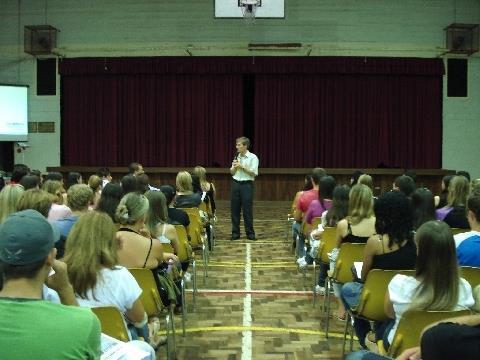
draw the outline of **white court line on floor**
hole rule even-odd
[[[242,353],[241,360],[252,360],[252,330],[243,330],[242,333]],[[246,244],[246,250],[245,273],[245,292],[251,291],[251,244]],[[243,327],[251,327],[252,323],[251,304],[251,294],[247,293],[244,299],[243,320]]]
[[[221,289],[198,289],[198,293],[228,293],[226,294],[236,293],[243,294],[241,293],[258,294],[270,294],[275,295],[279,294],[290,295],[311,295],[313,291],[298,291],[292,290],[294,291],[288,290],[251,290],[233,289],[229,290]],[[186,289],[186,292],[193,292],[193,289]]]

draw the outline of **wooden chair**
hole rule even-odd
[[[186,229],[183,225],[174,225],[177,233],[177,237],[179,241],[179,251],[177,255],[181,262],[189,262],[192,267],[192,276],[193,298],[193,303],[195,308],[196,301],[196,297],[198,289],[197,288],[197,281],[196,264],[195,255],[193,251],[190,256],[188,248],[190,245],[188,241],[188,237]]]
[[[471,267],[463,266],[460,269],[460,276],[466,280],[471,285],[472,289],[473,290],[476,286],[480,285],[480,268],[475,267]]]
[[[336,262],[335,269],[329,271],[330,275],[327,276],[325,283],[324,309],[326,303],[325,324],[325,337],[328,338],[330,307],[331,300],[330,289],[334,283],[344,284],[353,280],[351,269],[355,262],[363,261],[363,256],[365,244],[347,243],[343,243],[340,248],[339,254]]]
[[[452,234],[454,235],[465,232],[469,231],[470,229],[455,228],[451,228]]]
[[[393,340],[387,352],[385,351],[382,340],[378,342],[379,351],[383,355],[387,354],[390,357],[395,358],[401,354],[405,350],[412,347],[419,346],[421,340],[420,337],[422,330],[428,325],[438,321],[454,317],[469,315],[471,314],[471,310],[467,309],[466,310],[448,311],[408,311],[404,313],[400,321]]]
[[[132,268],[128,269],[135,279],[142,290],[140,298],[148,317],[160,317],[162,310],[164,306],[161,299],[153,273],[150,269],[140,268]],[[167,341],[167,349],[168,359],[172,355],[175,360],[176,354],[175,327],[173,321],[174,317],[173,310],[173,304],[168,308],[168,312],[165,317]],[[183,331],[185,335],[185,320],[182,315],[182,321]]]
[[[206,242],[206,236],[203,235],[204,229],[200,219],[199,208],[181,208],[186,212],[188,216],[190,221],[190,225],[188,227],[188,234],[190,238],[190,244],[194,250],[198,249],[202,250],[203,265],[204,275],[204,284],[208,275],[209,250]]]
[[[210,239],[208,239],[209,247],[209,251],[213,251],[213,249],[216,243],[215,232],[215,216],[212,211],[210,201],[204,202],[206,201],[202,201],[199,206],[199,210],[203,211],[207,214],[209,219],[207,224],[204,226],[208,228],[208,229],[210,233]]]
[[[354,318],[362,318],[371,321],[386,321],[388,318],[384,311],[384,303],[386,291],[391,280],[395,275],[400,274],[411,276],[415,275],[415,270],[390,270],[372,269],[369,272],[360,296],[359,303],[357,307],[349,310],[347,313],[347,320],[345,324],[342,351],[342,357],[344,354],[347,334],[349,326],[351,324],[350,341],[350,351],[352,351],[353,343],[353,328]]]
[[[128,342],[130,339],[129,332],[126,326],[125,321],[122,314],[119,309],[113,306],[107,306],[103,307],[97,307],[91,308],[92,312],[96,315],[100,322],[101,326],[101,331],[107,335],[124,342]]]
[[[313,304],[315,307],[316,301],[316,293],[315,289],[317,284],[317,276],[316,265],[319,263],[329,264],[329,259],[327,254],[332,251],[332,250],[336,245],[336,233],[337,227],[328,227],[324,229],[321,240],[316,259],[314,259],[313,266]]]

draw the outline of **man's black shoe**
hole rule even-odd
[[[231,238],[232,242],[234,240],[238,240],[241,238],[238,236],[232,236]]]
[[[256,241],[257,240],[255,236],[254,235],[252,236],[247,236],[248,241],[249,240]]]

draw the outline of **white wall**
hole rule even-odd
[[[23,26],[48,23],[60,29],[57,52],[66,57],[96,56],[188,55],[187,50],[194,55],[255,55],[247,50],[247,44],[253,42],[301,42],[304,48],[294,52],[260,52],[256,55],[304,55],[310,51],[310,55],[401,56],[430,57],[441,56],[444,44],[443,28],[453,22],[480,23],[480,1],[473,0],[286,0],[286,18],[273,20],[257,19],[254,25],[246,26],[243,20],[213,19],[213,0],[179,0],[172,2],[164,0],[46,0],[0,0],[0,82],[30,84],[30,121],[55,121],[56,134],[31,134],[28,139],[32,147],[25,152],[25,162],[35,168],[43,168],[60,164],[60,95],[36,97],[35,93],[36,79],[35,59],[23,52]],[[478,149],[475,136],[480,131],[480,122],[475,119],[480,109],[480,58],[476,54],[469,59],[469,95],[468,99],[444,98],[443,168],[468,169],[476,177],[480,177],[480,165],[474,159]],[[22,157],[17,155],[16,161],[23,161]]]

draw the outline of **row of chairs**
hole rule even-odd
[[[201,251],[203,258],[204,281],[208,274],[209,249],[214,246],[214,223],[209,204],[202,203],[201,208],[183,208],[189,217],[190,223],[187,229],[181,225],[175,225],[179,246],[177,254],[181,262],[189,262],[192,270],[193,309],[195,308],[197,291],[198,293],[195,251]],[[160,317],[162,311],[166,308],[165,325],[167,340],[167,359],[174,359],[176,355],[176,348],[174,318],[173,308],[175,304],[165,306],[162,302],[155,280],[153,272],[148,269],[133,268],[129,270],[135,278],[142,290],[141,301],[149,318],[154,317]],[[129,340],[129,334],[123,316],[116,307],[107,306],[94,308],[92,310],[100,320],[102,328],[102,332],[124,342]],[[185,292],[185,283],[182,278],[181,282],[182,302],[182,332],[185,337],[185,324],[187,316],[187,310]],[[210,220],[206,225],[202,223],[199,210],[205,211],[209,216]],[[162,244],[164,252],[175,252],[171,244]],[[210,240],[206,236],[205,226],[210,226]]]
[[[397,274],[414,275],[414,270],[384,270],[374,269],[369,272],[357,308],[350,310],[347,314],[343,338],[342,357],[344,354],[348,330],[350,325],[350,352],[353,346],[353,316],[363,318],[370,321],[386,321],[387,317],[384,311],[384,297],[391,279]],[[379,347],[383,355],[394,357],[398,356],[403,350],[418,345],[422,329],[429,324],[446,318],[470,314],[471,310],[467,309],[459,311],[416,311],[408,312],[403,316],[388,352],[384,351],[381,342]],[[363,262],[364,244],[343,243],[336,262],[335,268],[330,271],[326,279],[324,300],[322,310],[324,314],[325,335],[328,339],[331,294],[331,288],[334,283],[344,283],[352,281],[352,267],[355,262]],[[328,265],[330,261],[328,255],[336,245],[336,227],[327,227],[323,233],[317,257],[313,263],[313,305],[316,305],[316,293],[315,288],[317,280],[317,264],[321,262]],[[480,283],[480,268],[468,267],[462,267],[461,274],[470,284],[473,290]],[[302,232],[306,235],[320,223],[320,218],[315,218],[310,226],[302,225]],[[466,230],[454,228],[452,232],[456,234]],[[289,215],[287,219],[290,228],[293,218]],[[288,244],[288,234],[285,240]]]

